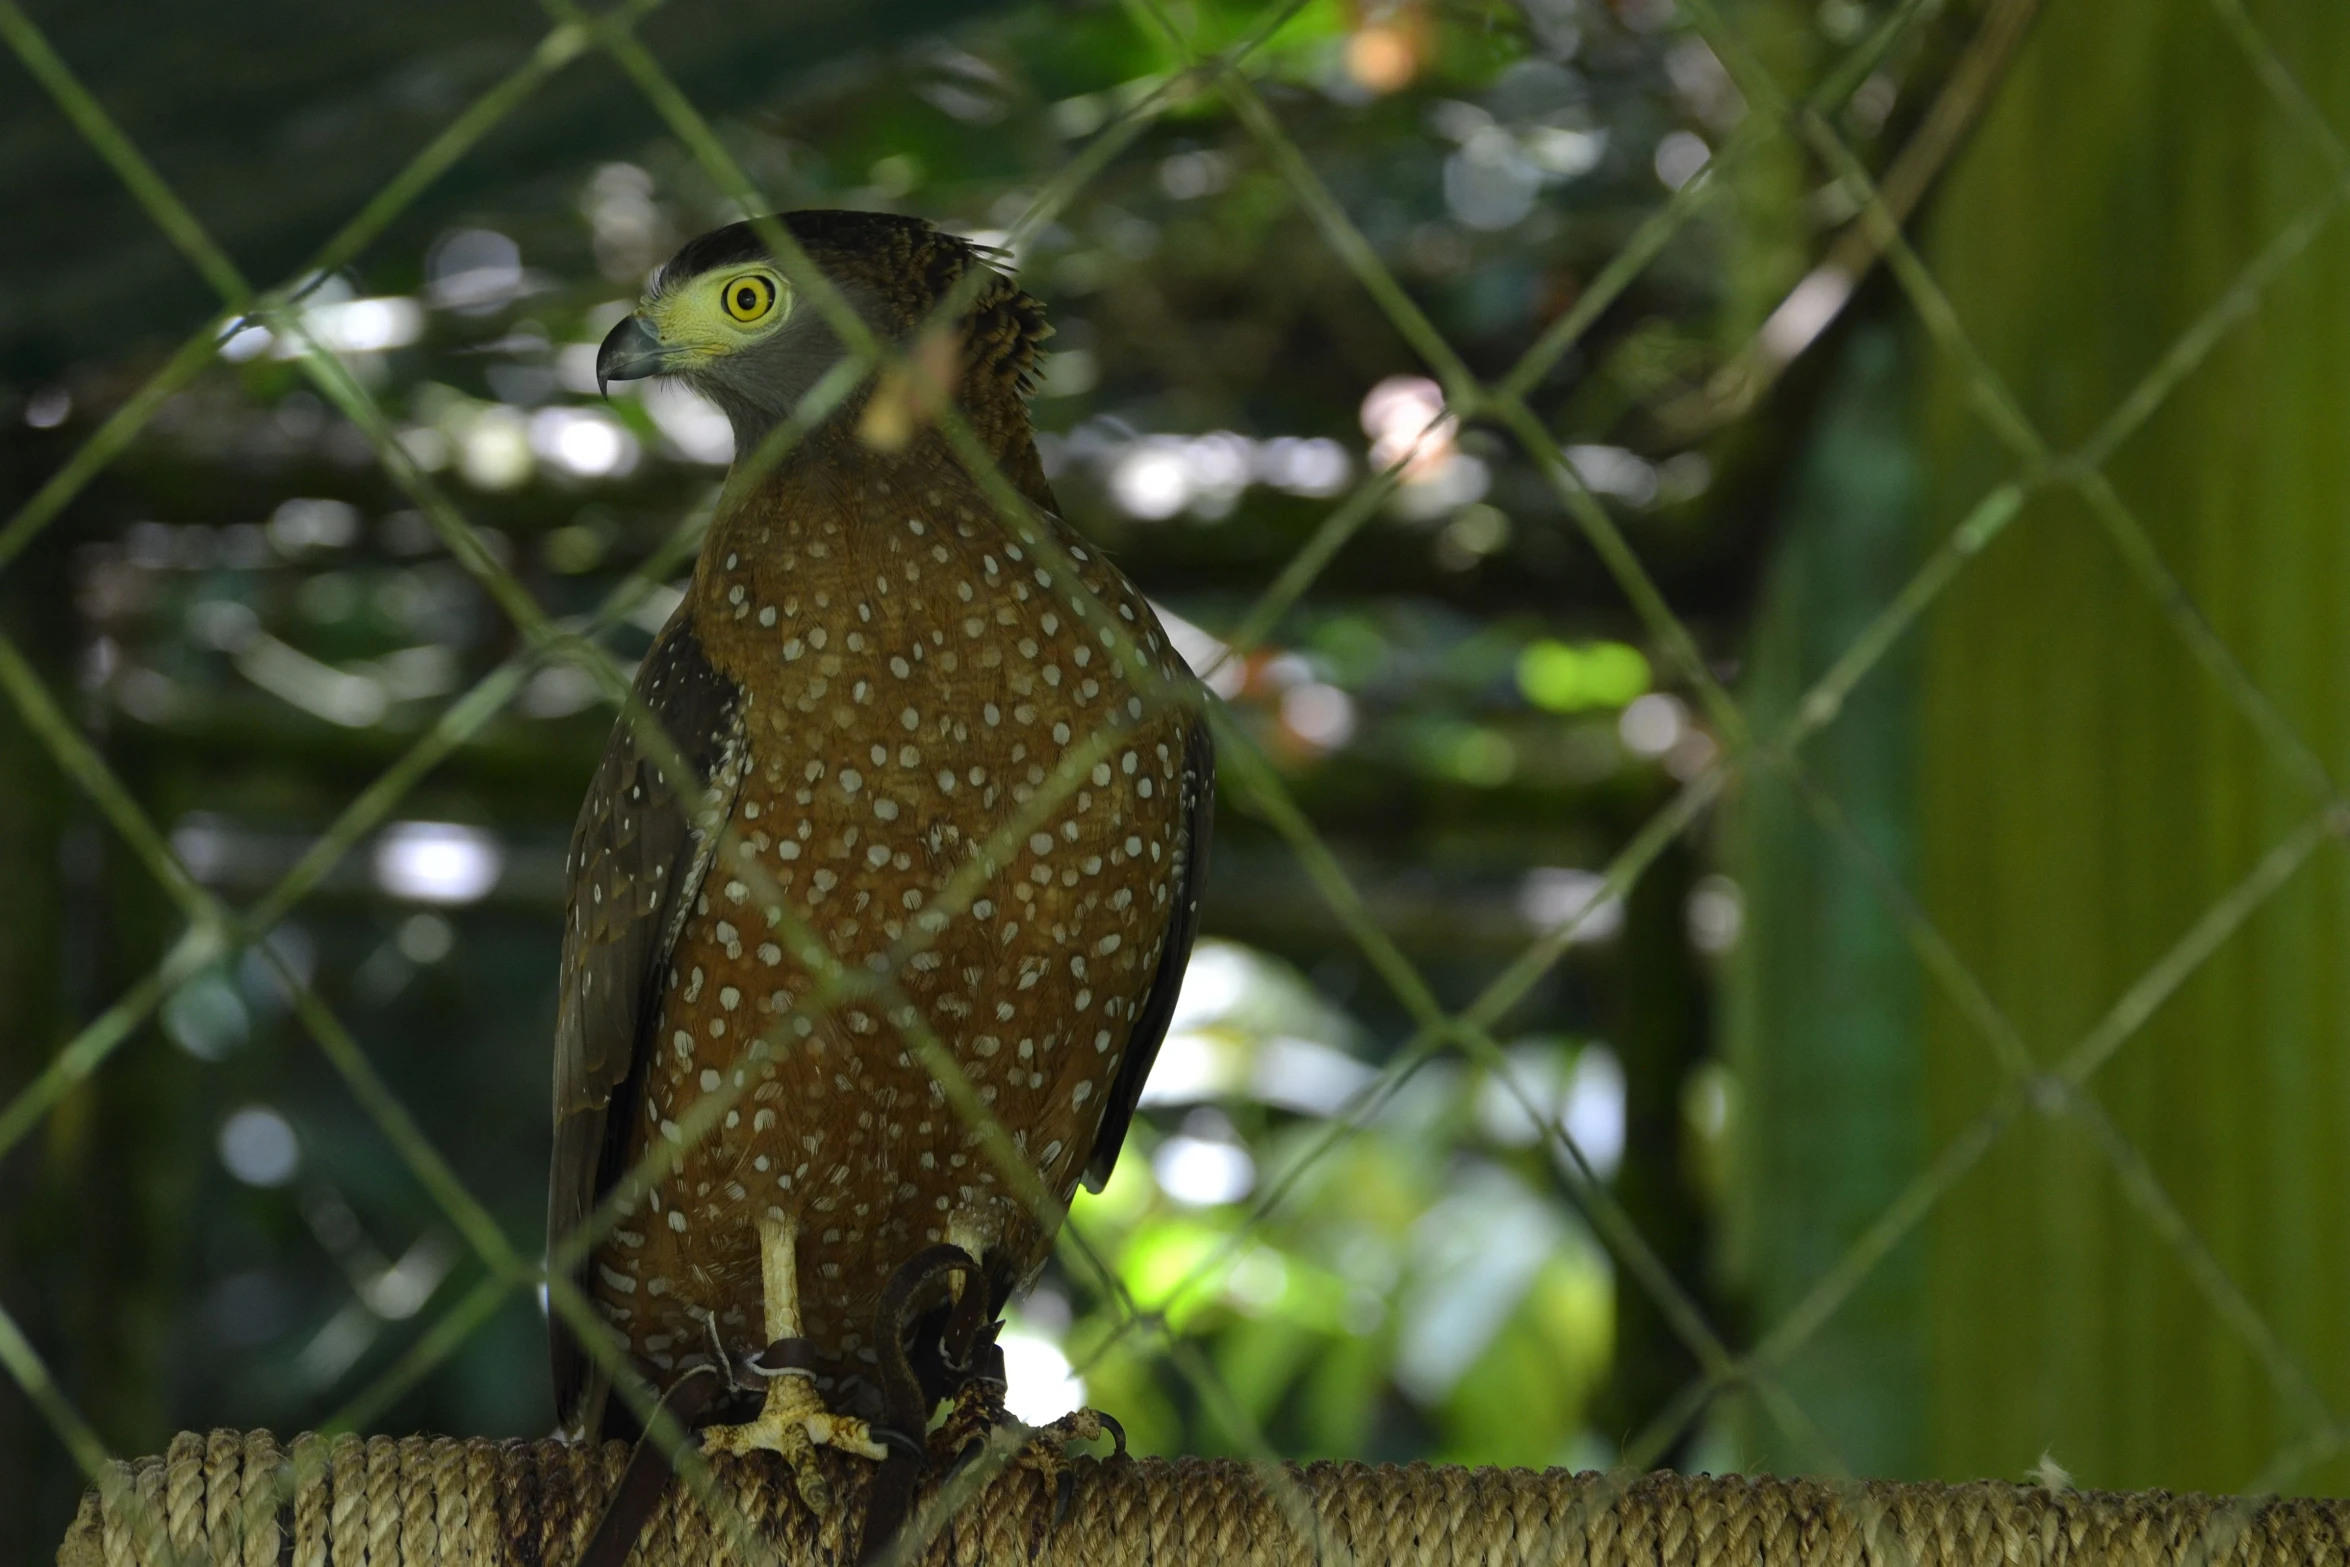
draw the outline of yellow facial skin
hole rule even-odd
[[[783,326],[793,310],[794,297],[788,281],[775,268],[756,264],[727,268],[692,279],[683,287],[648,300],[643,313],[668,358],[678,370],[714,360],[766,339]]]

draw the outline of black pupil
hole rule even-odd
[[[738,308],[746,313],[756,308],[758,301],[758,295],[755,289],[746,284],[738,291],[737,298]]]

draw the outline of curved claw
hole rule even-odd
[[[1121,1423],[1113,1416],[1090,1407],[1078,1409],[1044,1426],[1034,1429],[1026,1453],[1028,1461],[1046,1472],[1054,1491],[1054,1520],[1056,1527],[1065,1521],[1073,1505],[1076,1487],[1076,1472],[1065,1450],[1070,1443],[1109,1437],[1113,1444],[1113,1458],[1127,1457],[1127,1439]],[[1056,1443],[1062,1451],[1053,1452],[1038,1446],[1040,1438]]]
[[[920,1460],[926,1459],[926,1450],[917,1439],[894,1427],[869,1427],[872,1438],[901,1454]]]

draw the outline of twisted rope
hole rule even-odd
[[[1314,1463],[1288,1469],[1312,1516],[1310,1539],[1252,1465],[1216,1459],[1077,1460],[1067,1468],[1068,1509],[1057,1517],[1052,1481],[1032,1466],[1008,1468],[943,1527],[920,1561],[1007,1567],[1232,1564],[1265,1567],[1316,1562],[1408,1567],[2015,1567],[2344,1567],[2350,1501],[2055,1490],[1990,1482],[1954,1485]],[[565,1567],[576,1558],[627,1455],[620,1445],[299,1436],[284,1448],[267,1432],[182,1433],[162,1456],[115,1464],[88,1495],[57,1556],[58,1567],[435,1567]],[[835,1512],[821,1519],[806,1511],[781,1463],[763,1454],[712,1461],[772,1561],[829,1565],[854,1560],[852,1530],[870,1466],[834,1459]],[[637,1567],[750,1565],[683,1486],[672,1487],[631,1558]]]

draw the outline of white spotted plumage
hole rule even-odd
[[[596,1293],[644,1358],[665,1371],[690,1362],[709,1341],[705,1321],[758,1301],[757,1208],[773,1205],[799,1221],[802,1275],[845,1284],[804,1292],[805,1330],[824,1355],[858,1357],[874,1297],[896,1261],[953,1230],[1012,1245],[1030,1268],[1050,1240],[904,1041],[898,1027],[862,1005],[784,1027],[780,1016],[816,985],[774,912],[808,923],[847,968],[881,965],[902,945],[927,946],[898,980],[971,1084],[1061,1200],[1070,1192],[1169,929],[1168,905],[1102,875],[1164,878],[1186,851],[1180,714],[1115,660],[1080,682],[1067,671],[1095,667],[1090,638],[1041,566],[1009,572],[1026,552],[966,496],[930,495],[931,511],[896,528],[860,522],[858,505],[796,514],[785,499],[731,523],[757,546],[710,557],[694,596],[725,611],[705,634],[714,664],[743,681],[745,746],[725,873],[680,931],[669,961],[688,985],[664,991],[662,1034],[678,1043],[649,1069],[643,1088],[647,1134],[665,1137],[734,1071],[749,1070],[751,1119],[723,1118],[647,1199],[664,1220],[598,1266]],[[948,881],[1067,767],[1066,796],[1010,841],[995,876],[959,915],[930,907]],[[1089,554],[1080,580],[1131,625],[1149,613],[1125,580]],[[777,983],[707,985],[751,964]],[[1185,678],[1162,645],[1154,670],[1166,682]]]

